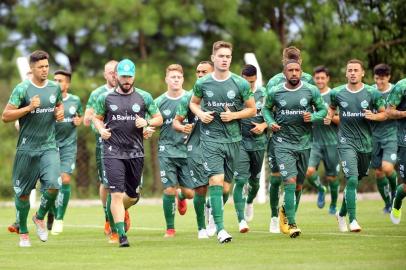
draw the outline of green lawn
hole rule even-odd
[[[268,234],[269,218],[269,205],[255,205],[255,220],[250,223],[251,231],[245,235],[239,234],[233,204],[226,204],[225,226],[234,238],[230,244],[220,245],[216,239],[198,240],[195,225],[194,213],[192,206],[184,217],[176,216],[177,234],[175,239],[164,239],[164,221],[161,206],[137,205],[131,212],[133,226],[129,233],[130,248],[120,249],[115,245],[108,244],[102,232],[103,218],[101,209],[97,207],[72,208],[67,211],[64,233],[58,236],[50,236],[48,242],[42,243],[37,239],[31,220],[30,224],[32,248],[19,248],[17,235],[8,233],[6,227],[14,218],[14,208],[0,208],[0,269],[54,270],[105,269],[157,269],[162,270],[175,269],[190,270],[207,269],[292,269],[296,270],[303,269],[406,269],[406,219],[398,226],[392,225],[388,216],[382,214],[380,201],[358,201],[358,220],[363,229],[362,233],[339,233],[335,217],[327,215],[327,209],[318,210],[314,202],[305,202],[300,205],[297,221],[303,235],[296,239],[291,239],[285,235]]]

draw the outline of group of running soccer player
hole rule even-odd
[[[130,246],[127,235],[130,225],[129,208],[140,200],[144,154],[143,141],[149,138],[160,128],[158,150],[161,182],[163,186],[163,211],[166,224],[165,238],[175,237],[175,208],[183,216],[187,210],[187,200],[192,198],[196,216],[198,239],[206,239],[215,235],[220,243],[228,243],[233,239],[224,226],[223,213],[234,179],[233,198],[240,233],[247,233],[254,214],[254,200],[258,192],[262,166],[266,151],[270,172],[269,188],[271,215],[269,229],[271,233],[284,233],[294,238],[302,234],[295,220],[305,179],[318,190],[317,207],[324,208],[327,185],[332,197],[328,212],[336,216],[340,232],[361,232],[356,213],[356,197],[358,183],[373,167],[379,192],[384,202],[384,213],[388,213],[394,225],[400,223],[402,199],[406,196],[406,183],[398,185],[396,164],[403,182],[406,162],[406,78],[394,85],[390,83],[390,66],[381,63],[374,68],[374,87],[362,83],[365,72],[363,63],[356,59],[348,60],[346,67],[347,83],[333,89],[329,88],[330,73],[325,66],[314,68],[313,76],[302,71],[300,50],[295,47],[284,48],[282,60],[283,71],[270,79],[266,87],[257,87],[257,69],[252,65],[244,65],[240,76],[231,72],[232,44],[222,41],[213,43],[211,61],[201,61],[196,70],[197,80],[191,92],[183,89],[184,75],[182,65],[172,64],[166,68],[165,82],[168,90],[154,100],[148,92],[133,86],[137,67],[130,59],[107,61],[104,70],[106,84],[91,92],[84,114],[79,97],[69,94],[71,73],[61,69],[54,73],[54,81],[48,80],[49,66],[47,52],[35,51],[30,56],[31,77],[15,87],[2,115],[3,122],[18,121],[19,135],[12,177],[15,194],[16,222],[8,227],[9,231],[19,233],[21,247],[31,247],[26,220],[30,209],[29,195],[39,179],[41,183],[41,197],[39,209],[32,218],[39,240],[46,242],[49,230],[55,236],[63,232],[63,221],[70,195],[70,179],[75,166],[77,147],[77,128],[83,120],[85,126],[91,126],[96,138],[96,161],[100,185],[99,192],[105,215],[104,231],[109,241],[123,247]],[[341,169],[346,178],[341,208],[337,212],[337,202],[340,186],[338,175]],[[325,181],[321,181],[318,170],[321,160],[324,165]],[[284,189],[283,203],[279,203],[280,186]],[[48,212],[47,225],[44,220]]]

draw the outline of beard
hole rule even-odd
[[[300,80],[301,79],[289,79],[288,82],[293,86],[297,86],[299,84]]]
[[[134,84],[135,83],[129,84],[130,83],[121,84],[121,83],[117,81],[118,85],[123,92],[126,93],[130,92],[130,91],[132,88]]]

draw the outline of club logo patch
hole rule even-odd
[[[110,107],[112,111],[116,111],[118,108],[118,106],[113,104],[111,104]]]
[[[208,98],[209,96],[209,98],[214,96],[214,93],[211,91],[207,91],[206,94]]]
[[[234,99],[236,95],[236,93],[234,91],[230,90],[227,92],[227,97],[230,99]]]
[[[69,108],[69,112],[72,116],[73,115],[76,113],[76,107],[72,106]]]
[[[52,94],[49,98],[50,103],[54,104],[56,101],[56,96]]]
[[[263,105],[261,101],[257,101],[256,103],[256,107],[258,111],[259,110],[263,108]]]
[[[363,109],[366,109],[368,107],[369,103],[365,100],[360,103],[360,104]]]
[[[286,106],[287,102],[285,100],[281,100],[279,103],[281,107],[282,105],[282,107]]]
[[[139,105],[135,103],[132,107],[132,110],[136,113],[138,113],[140,110],[140,106]]]
[[[303,106],[307,106],[308,102],[306,98],[302,98],[300,101],[300,105]]]
[[[168,110],[164,110],[163,113],[164,115],[169,116],[171,113],[171,111],[167,109]]]
[[[395,161],[397,159],[397,155],[393,153],[393,155],[392,153],[390,157],[392,161]]]
[[[344,108],[348,107],[348,103],[343,101],[339,103],[341,104],[340,105]]]

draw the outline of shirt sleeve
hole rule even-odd
[[[159,113],[159,110],[157,105],[150,94],[146,94],[148,95],[144,95],[144,99],[146,106],[147,111],[150,116],[152,116],[157,113]]]
[[[373,95],[373,107],[378,111],[383,108],[384,110],[385,108],[385,100],[381,93],[378,90],[374,89],[372,93]]]
[[[262,110],[263,115],[264,119],[268,126],[269,127],[276,122],[273,117],[274,97],[274,91],[275,93],[274,87],[270,87],[269,89],[267,86],[267,89],[264,102],[264,106]]]
[[[178,115],[185,118],[187,115],[189,108],[189,104],[191,97],[191,95],[185,95],[181,100],[179,104],[177,106],[176,111],[176,115]]]
[[[389,95],[387,99],[387,101],[389,106],[397,107],[400,103],[404,94],[406,87],[401,88],[399,84],[397,84],[392,90]]]
[[[244,101],[246,101],[250,98],[253,97],[253,92],[251,90],[249,83],[244,79],[242,79],[240,90],[241,95]]]
[[[77,113],[79,116],[83,116],[83,114],[84,114],[82,105],[80,100],[78,97],[77,102]]]
[[[13,90],[8,102],[10,104],[18,108],[20,107],[24,99],[25,93],[25,88],[21,85],[17,85]]]
[[[311,117],[311,121],[313,122],[322,120],[327,114],[327,110],[322,97],[320,93],[316,88],[312,89],[312,97],[313,95],[312,102],[313,106],[316,108],[316,112],[312,113]]]
[[[97,115],[104,116],[106,112],[105,104],[105,100],[107,95],[105,94],[101,94],[97,99],[94,105],[95,114]]]
[[[193,87],[193,92],[194,96],[201,98],[203,95],[203,93],[201,87],[201,81],[202,80],[198,79]]]
[[[330,100],[331,101],[330,106],[331,108],[336,109],[338,105],[337,102],[336,98],[337,94],[337,92],[334,88],[332,91],[331,89]]]

